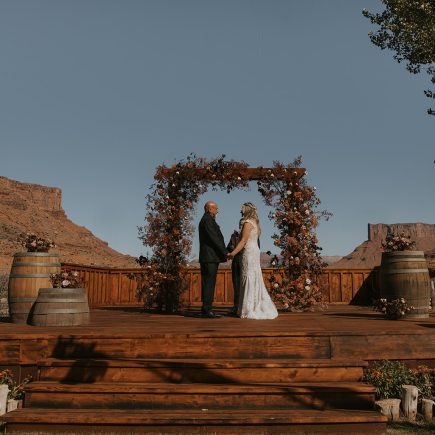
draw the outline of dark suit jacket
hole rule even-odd
[[[228,252],[225,246],[224,239],[219,226],[213,217],[208,213],[205,212],[199,224],[199,236],[200,242],[199,263],[218,263],[226,261]]]

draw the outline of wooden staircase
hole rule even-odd
[[[349,359],[330,358],[329,337],[313,334],[304,334],[296,337],[266,335],[246,336],[223,334],[202,334],[169,334],[143,337],[99,338],[92,344],[87,337],[77,337],[60,340],[47,359],[39,363],[37,381],[28,385],[24,408],[6,414],[7,433],[19,432],[68,431],[163,433],[228,433],[270,434],[298,432],[313,433],[380,434],[386,431],[386,418],[374,411],[375,389],[360,382],[366,362]]]

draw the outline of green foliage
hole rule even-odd
[[[409,369],[402,363],[395,361],[382,360],[375,363],[373,367],[367,370],[364,376],[363,380],[373,385],[377,391],[377,398],[381,399],[392,398],[401,398],[401,386],[404,384],[412,384],[412,375]]]
[[[373,13],[365,9],[362,14],[374,24],[379,26],[378,31],[369,33],[371,42],[382,49],[387,48],[395,52],[394,57],[399,63],[405,61],[407,70],[413,74],[420,73],[423,68],[430,77],[432,84],[435,85],[435,2],[431,0],[381,0],[385,7],[384,11],[380,13]],[[435,92],[426,89],[425,93],[428,98],[435,98]],[[430,108],[428,114],[435,114]]]
[[[419,399],[424,398],[433,399],[435,395],[435,370],[425,366],[418,366],[417,369],[410,369],[403,363],[396,361],[391,361],[384,360],[375,362],[373,366],[367,370],[364,376],[363,381],[371,384],[377,389],[377,399],[396,398],[401,398],[401,386],[405,384],[414,385],[419,389]]]
[[[426,366],[420,366],[410,371],[413,373],[414,379],[414,385],[418,387],[420,396],[423,398],[434,400],[435,398],[435,369],[432,369]]]

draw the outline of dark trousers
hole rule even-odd
[[[202,312],[211,312],[213,303],[218,267],[219,263],[200,263],[201,275],[201,284],[202,308]]]
[[[240,298],[240,288],[241,280],[240,276],[241,268],[241,259],[240,255],[236,255],[233,260],[232,263],[231,269],[232,275],[232,281],[234,292],[234,309],[238,309],[239,302]]]

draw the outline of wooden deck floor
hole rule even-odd
[[[241,336],[279,334],[287,335],[312,333],[329,334],[339,333],[352,334],[380,335],[394,333],[430,334],[435,333],[435,311],[430,312],[430,318],[418,319],[406,319],[397,321],[385,320],[381,314],[373,311],[368,307],[345,305],[331,305],[323,311],[296,313],[281,313],[277,319],[271,320],[251,320],[228,316],[225,309],[217,310],[223,317],[216,319],[204,319],[199,316],[199,311],[188,311],[175,315],[158,314],[143,312],[140,308],[132,307],[112,307],[105,309],[96,309],[91,311],[91,323],[87,325],[70,327],[66,326],[52,327],[41,327],[10,323],[5,319],[0,324],[0,339],[22,336],[32,336],[36,337],[65,335],[82,336],[89,335],[96,336],[100,335],[121,336],[155,336],[161,334],[169,334],[182,335],[186,334],[223,335],[237,335]]]
[[[133,356],[141,355],[140,344],[148,343],[147,353],[142,352],[143,357],[183,357],[180,347],[184,341],[188,347],[196,347],[196,357],[201,357],[201,345],[205,357],[210,357],[209,350],[225,341],[227,346],[234,344],[234,357],[249,357],[249,340],[263,340],[268,350],[266,357],[288,357],[278,350],[274,352],[271,347],[296,346],[298,341],[309,346],[308,338],[317,344],[320,352],[324,352],[327,358],[356,358],[364,360],[387,359],[430,360],[435,359],[435,313],[431,312],[430,318],[394,321],[383,319],[381,314],[372,311],[367,307],[343,305],[332,305],[325,311],[298,313],[283,313],[275,320],[249,320],[226,316],[218,319],[201,319],[195,311],[187,312],[182,315],[167,315],[143,313],[137,308],[116,308],[93,310],[91,314],[91,324],[85,326],[67,327],[38,327],[8,323],[0,323],[0,360],[2,364],[34,361],[50,357],[50,347],[71,341],[94,344],[93,351],[103,353],[112,351],[106,346],[111,341],[114,351],[125,357],[130,353],[126,348],[129,341],[132,355],[134,347],[138,350]],[[152,344],[156,339],[159,346],[153,350]]]
[[[265,321],[244,320],[227,316],[217,319],[201,319],[198,312],[187,312],[182,315],[164,315],[144,313],[136,308],[116,308],[92,310],[90,325],[75,327],[37,327],[0,322],[0,366],[11,368],[22,377],[30,372],[36,381],[29,384],[24,408],[4,415],[8,432],[48,430],[52,432],[77,429],[106,431],[121,430],[151,433],[156,431],[183,433],[287,433],[303,430],[315,433],[384,433],[386,418],[373,411],[375,389],[360,382],[364,369],[372,360],[387,359],[407,360],[410,364],[427,364],[435,366],[435,314],[426,319],[388,321],[366,307],[339,305],[320,312],[306,313],[283,313],[277,319]]]

